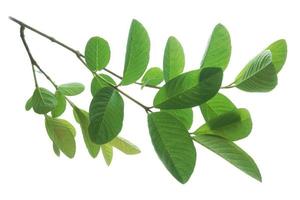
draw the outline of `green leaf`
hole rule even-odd
[[[184,183],[188,181],[190,177],[193,172],[196,160],[196,151],[191,137],[184,125],[177,119],[170,114],[163,112],[156,112],[148,114],[148,123],[149,131],[154,148],[159,157],[165,166],[169,171],[179,182]]]
[[[89,153],[93,158],[97,157],[98,154],[100,150],[100,145],[93,143],[91,139],[88,131],[89,123],[89,113],[83,110],[76,107],[74,107],[73,110],[74,117],[76,120],[80,125],[84,141]]]
[[[154,68],[150,68],[145,74],[142,79],[142,83],[143,85],[142,87],[146,86],[144,85],[156,86],[160,84],[163,80],[163,73],[161,69],[157,67],[152,67]]]
[[[89,69],[93,71],[101,70],[102,69],[108,65],[110,58],[110,48],[108,42],[104,39],[100,37],[95,36],[90,39],[89,40],[86,45],[85,50],[85,57],[86,63]]]
[[[232,142],[221,137],[216,136],[212,135],[198,135],[194,137],[195,141],[199,143],[215,153],[220,156],[239,169],[255,179],[261,182],[262,180],[260,172],[255,162],[248,154],[235,144]]]
[[[119,93],[115,89],[111,87],[107,87],[100,89],[97,93],[93,98],[90,105],[89,112],[90,123],[89,128],[89,133],[92,141],[97,144],[105,144],[109,142],[113,139],[118,135],[122,128],[124,111],[124,105],[123,100]]]
[[[55,118],[58,117],[63,114],[66,108],[66,101],[65,96],[60,93],[62,92],[56,91],[55,95],[57,102],[57,104],[54,110],[51,111],[52,118],[53,117]]]
[[[39,114],[46,114],[56,108],[57,102],[55,95],[48,90],[44,88],[38,87],[40,88],[36,88],[33,94],[32,99],[32,106],[34,111]]]
[[[242,139],[248,136],[250,133],[252,129],[252,122],[250,114],[247,110],[242,108],[224,113],[215,118],[211,119],[208,121],[194,132],[195,135],[206,134],[217,135],[230,140],[233,141]]]
[[[163,70],[164,78],[166,82],[174,78],[183,72],[184,67],[185,63],[185,59],[184,52],[183,48],[180,43],[175,37],[171,36],[172,37],[169,37],[165,48],[164,55],[163,66]]]
[[[277,73],[281,70],[286,60],[287,56],[287,44],[285,40],[283,39],[279,39],[281,40],[276,41],[266,48],[266,49],[271,51],[272,55],[272,62],[274,66]]]
[[[227,97],[220,93],[218,93],[218,94],[208,101],[200,105],[200,108],[203,116],[206,121],[208,121],[229,111],[235,110],[237,109],[236,107]]]
[[[138,147],[127,140],[123,138],[118,136],[119,137],[114,138],[111,142],[108,142],[114,147],[126,154],[131,155],[137,154],[140,153],[140,149]]]
[[[217,24],[219,25],[216,25],[213,31],[207,48],[202,61],[201,66],[202,67],[221,67],[224,71],[227,67],[230,59],[231,51],[231,42],[230,35],[228,31],[222,24]]]
[[[184,109],[178,109],[170,110],[172,109],[166,110],[162,110],[160,111],[166,112],[170,114],[179,120],[186,128],[188,131],[191,127],[193,122],[193,112],[192,108],[188,108]]]
[[[204,103],[213,97],[218,91],[221,85],[223,74],[222,68],[212,68],[204,68],[200,70],[196,70],[192,71],[182,74],[168,82],[159,90],[154,99],[154,107],[162,109],[176,109],[189,108]]]
[[[127,45],[126,53],[124,70],[123,74],[122,85],[128,85],[135,82],[136,81],[142,76],[146,69],[149,61],[150,49],[150,40],[148,34],[146,30],[142,24],[136,20],[133,20],[130,28]]]
[[[56,144],[53,142],[53,150],[55,154],[59,157],[60,155],[60,151]]]
[[[74,96],[79,94],[83,92],[84,90],[84,85],[80,83],[69,83],[65,84],[59,85],[57,90],[62,94],[66,96]]]
[[[112,145],[108,143],[109,144],[105,144],[101,145],[102,153],[106,163],[109,166],[111,164],[113,156],[113,150]]]
[[[105,74],[99,74],[99,75],[94,77],[91,83],[91,92],[94,97],[97,92],[97,91],[105,87],[106,87],[110,86],[103,80],[105,80],[113,85],[116,85],[115,81],[109,76]]]
[[[245,91],[252,92],[266,92],[270,91],[276,87],[277,83],[277,73],[275,68],[273,64],[272,63],[272,55],[270,50],[265,50],[256,57],[249,62],[236,78],[235,82],[235,86],[240,89]]]
[[[25,110],[28,111],[33,107],[32,102],[32,97],[30,97],[27,101],[25,105]]]
[[[47,132],[50,138],[55,144],[67,157],[72,158],[74,157],[76,149],[75,138],[74,140],[75,134],[75,128],[68,121],[61,119],[56,118],[52,118],[46,115],[45,120],[45,124]]]

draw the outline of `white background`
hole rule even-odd
[[[298,1],[263,1],[259,0],[243,1],[177,1],[173,0],[149,1],[138,0],[102,1],[64,1],[2,0],[0,4],[1,23],[0,52],[1,109],[0,148],[0,199],[126,199],[245,199],[299,199],[300,162],[299,103],[299,48],[300,40],[299,21],[300,17]],[[232,41],[232,57],[224,78],[224,84],[228,84],[249,60],[273,41],[282,38],[287,39],[289,52],[286,64],[279,75],[279,85],[273,92],[260,94],[243,92],[236,89],[223,91],[240,107],[247,107],[251,112],[254,126],[252,134],[244,140],[238,142],[257,162],[263,177],[263,182],[259,183],[238,170],[219,157],[197,144],[197,164],[193,175],[188,183],[184,185],[177,182],[166,170],[155,153],[149,138],[145,113],[142,109],[126,99],[125,118],[124,125],[121,135],[141,147],[142,153],[136,156],[127,156],[116,151],[111,167],[106,166],[101,155],[95,159],[90,158],[85,148],[79,128],[77,138],[77,152],[73,161],[63,156],[57,158],[52,151],[51,143],[45,131],[43,117],[25,111],[24,105],[34,88],[29,60],[19,38],[19,26],[8,20],[9,14],[29,24],[82,51],[86,42],[91,36],[100,35],[110,42],[112,54],[109,68],[122,75],[125,49],[128,31],[132,18],[136,18],[144,24],[150,34],[152,47],[150,66],[161,66],[165,42],[170,35],[176,36],[184,46],[186,55],[186,71],[198,67],[212,29],[218,22],[223,24],[230,30]],[[26,30],[29,44],[38,62],[58,83],[77,81],[86,84],[86,91],[81,95],[71,99],[81,107],[87,110],[91,97],[88,87],[92,76],[77,60],[74,55],[54,44]],[[140,90],[139,86],[130,86],[123,89],[150,106],[156,90],[148,89]],[[203,123],[203,119],[199,116],[199,111],[196,107],[193,129]],[[51,88],[40,74],[38,76],[41,85]],[[70,108],[62,118],[72,119]]]

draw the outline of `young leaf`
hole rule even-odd
[[[180,43],[175,37],[171,36],[168,40],[166,45],[164,53],[163,68],[164,78],[166,82],[174,78],[183,72],[184,67],[185,63],[185,59],[184,52],[183,48]]]
[[[231,41],[230,36],[228,30],[221,24],[217,24],[219,25],[216,25],[213,31],[207,48],[202,61],[201,66],[202,67],[219,67],[223,69],[224,71],[227,67],[230,59],[231,51]]]
[[[122,128],[124,111],[124,105],[123,100],[119,93],[115,89],[111,87],[105,87],[100,89],[97,93],[93,98],[90,105],[89,112],[89,117],[90,121],[89,128],[89,133],[92,141],[97,144],[105,144],[109,142],[113,139],[118,135]]]
[[[45,120],[45,124],[47,132],[50,138],[55,144],[67,157],[72,158],[74,157],[76,149],[75,138],[74,140],[75,134],[75,128],[67,121],[62,119],[52,118],[46,115]]]
[[[256,57],[249,62],[236,78],[235,83],[236,87],[242,90],[250,92],[266,92],[270,91],[276,87],[277,83],[277,73],[272,62],[272,55],[270,50],[265,50]]]
[[[113,156],[113,149],[110,143],[105,144],[101,145],[102,153],[106,163],[109,166],[111,164]]]
[[[281,70],[286,60],[287,54],[287,44],[285,40],[283,39],[276,41],[266,48],[266,49],[271,51],[272,55],[272,62],[275,68],[277,73]]]
[[[27,101],[25,105],[25,110],[28,111],[32,108],[33,104],[32,106],[32,97],[30,97]]]
[[[188,108],[184,109],[178,109],[170,110],[172,109],[166,110],[162,110],[160,111],[166,112],[170,114],[179,120],[185,127],[188,131],[191,128],[193,120],[193,112],[192,108]]]
[[[239,169],[255,179],[261,182],[262,180],[260,172],[255,162],[248,154],[235,144],[232,142],[228,140],[218,136],[210,135],[198,135],[194,137],[194,140],[215,153],[220,156]]]
[[[142,24],[136,20],[133,20],[130,28],[127,45],[126,53],[124,70],[123,74],[122,85],[128,85],[135,82],[136,81],[142,76],[146,69],[149,61],[150,47],[150,40],[148,34],[146,30]]]
[[[55,154],[59,157],[60,155],[60,151],[56,144],[53,142],[53,146],[52,144],[53,148],[53,150]]]
[[[220,93],[217,93],[213,98],[206,102],[200,105],[200,108],[203,116],[206,121],[208,121],[220,115],[230,111],[238,109],[236,107],[227,97]]]
[[[55,95],[57,102],[57,104],[54,110],[51,111],[52,118],[53,117],[55,118],[58,117],[63,114],[66,108],[66,101],[65,96],[60,93],[62,92],[56,91]]]
[[[250,114],[247,109],[239,109],[231,111],[222,114],[215,118],[211,119],[208,121],[194,132],[195,135],[206,134],[217,135],[230,140],[233,141],[239,140],[244,138],[248,136],[250,133],[252,129],[252,122]]]
[[[74,96],[79,94],[83,92],[84,90],[84,85],[80,83],[69,83],[65,84],[59,85],[57,90],[62,94],[66,96]]]
[[[113,85],[116,85],[115,81],[109,76],[105,74],[99,74],[99,75],[94,77],[91,83],[91,90],[92,96],[96,96],[94,95],[98,92],[97,91],[105,87],[106,87],[110,86],[103,80],[105,80]]]
[[[53,93],[52,93],[48,90],[44,88],[38,87],[40,88],[36,88],[33,94],[32,99],[32,106],[34,111],[39,114],[46,114],[56,108],[57,102],[56,98]]]
[[[110,144],[114,147],[126,154],[131,155],[137,154],[140,153],[140,149],[138,147],[127,140],[123,138],[118,136],[119,137],[114,138],[111,142],[108,143]]]
[[[177,119],[170,114],[163,112],[156,112],[148,114],[148,123],[149,131],[154,148],[159,157],[165,166],[169,171],[178,181],[182,183],[186,183],[190,177],[193,172],[196,160],[196,151],[191,137],[184,125]]]
[[[192,71],[182,74],[168,82],[160,89],[156,95],[153,103],[156,108],[165,109],[180,109],[193,107],[197,105],[204,103],[213,97],[218,91],[221,85],[223,74],[222,68],[216,68],[210,67]]]
[[[76,107],[74,107],[73,110],[74,117],[76,120],[80,125],[84,141],[89,153],[93,158],[97,157],[98,154],[100,150],[100,145],[93,143],[91,139],[88,131],[89,123],[89,113]]]
[[[95,36],[90,39],[89,40],[86,45],[85,50],[85,57],[86,63],[90,70],[95,71],[100,70],[107,66],[108,62],[109,64],[110,56],[110,48],[108,42],[104,39],[100,37]]]
[[[152,67],[154,68],[150,68],[145,74],[142,79],[142,83],[143,85],[142,87],[146,86],[144,85],[156,86],[160,84],[163,80],[163,73],[161,69],[157,67]]]

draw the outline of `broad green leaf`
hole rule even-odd
[[[143,85],[142,87],[146,86],[144,85],[156,86],[160,84],[163,80],[163,73],[161,69],[157,67],[152,67],[154,68],[150,68],[145,74],[142,79],[142,83]]]
[[[89,123],[89,113],[83,110],[76,107],[74,107],[73,110],[74,117],[79,125],[80,125],[84,141],[89,153],[93,158],[97,157],[98,154],[100,149],[100,145],[93,143],[91,139],[88,131]]]
[[[216,117],[229,111],[235,110],[237,109],[235,105],[231,102],[231,100],[227,98],[227,97],[220,93],[218,93],[218,94],[208,101],[200,105],[200,108],[203,116],[206,121],[208,121]]]
[[[140,153],[140,149],[138,147],[127,140],[123,138],[118,136],[119,137],[114,138],[111,142],[108,143],[110,144],[114,147],[126,154],[131,155],[137,154]]]
[[[109,142],[113,139],[118,135],[122,128],[124,111],[124,105],[123,100],[119,93],[115,89],[111,87],[107,87],[100,89],[97,93],[93,98],[90,105],[89,112],[90,125],[89,126],[89,133],[92,141],[97,144],[105,144]]]
[[[175,37],[172,36],[168,38],[168,39],[164,52],[163,66],[163,70],[164,78],[166,82],[174,78],[183,72],[184,67],[185,63],[185,59],[184,52],[183,48],[180,43]]]
[[[148,34],[146,30],[142,24],[136,20],[133,20],[130,29],[128,39],[125,59],[125,63],[122,82],[122,85],[128,85],[135,82],[136,81],[142,76],[146,69],[149,61],[150,47],[150,40]]]
[[[191,137],[184,125],[176,118],[169,114],[165,112],[156,112],[148,114],[148,123],[149,131],[154,148],[159,157],[165,166],[169,171],[179,182],[184,183],[188,181],[190,177],[193,172],[196,160],[196,151]]]
[[[170,114],[179,120],[186,128],[188,131],[191,127],[193,122],[193,112],[192,108],[187,108],[185,109],[176,109],[162,110],[160,111],[166,112]]]
[[[195,135],[206,134],[217,135],[230,140],[233,141],[242,139],[248,136],[250,133],[252,129],[252,122],[250,114],[247,110],[242,108],[224,113],[215,118],[211,119],[194,132]]]
[[[228,140],[218,136],[210,135],[198,135],[194,137],[194,140],[215,153],[220,156],[239,169],[255,179],[261,182],[262,180],[260,172],[255,162],[248,154],[235,144],[232,142]]]
[[[104,81],[106,81],[114,85],[116,85],[115,81],[109,76],[105,74],[99,74],[99,75],[94,77],[91,83],[91,92],[94,97],[97,92],[97,91],[105,87],[106,87],[110,86]]]
[[[34,111],[39,114],[46,114],[56,108],[57,102],[55,95],[48,90],[44,88],[38,87],[40,88],[36,88],[33,94],[32,99],[32,106]]]
[[[25,110],[28,111],[33,107],[32,102],[32,97],[30,97],[27,101],[25,105]]]
[[[55,154],[59,157],[60,155],[60,151],[56,144],[53,142],[53,150]]]
[[[231,41],[230,36],[228,30],[221,24],[217,24],[219,25],[216,25],[213,31],[207,48],[202,61],[201,66],[202,67],[219,67],[223,69],[224,71],[227,67],[230,59],[231,53]]]
[[[46,115],[45,120],[45,124],[47,132],[50,138],[54,143],[67,157],[72,158],[74,157],[76,149],[76,145],[74,137],[75,135],[75,129],[68,121],[61,119],[56,118],[52,118]]]
[[[281,40],[276,41],[266,48],[266,49],[271,51],[272,55],[272,62],[275,68],[277,73],[281,70],[286,60],[287,54],[287,44],[285,40],[283,39],[279,39]]]
[[[102,153],[106,163],[109,166],[111,164],[113,156],[113,149],[111,144],[109,143],[101,145]]]
[[[69,83],[65,84],[59,85],[57,90],[62,94],[66,96],[74,96],[79,94],[83,92],[84,90],[84,85],[80,83]]]
[[[53,117],[55,118],[58,117],[63,114],[66,108],[66,101],[65,96],[60,93],[62,92],[56,91],[55,95],[57,102],[57,104],[54,110],[51,111],[52,118]]]
[[[272,55],[270,50],[265,50],[256,57],[249,62],[236,78],[235,82],[235,86],[240,89],[245,91],[252,92],[266,92],[270,91],[276,87],[277,83],[277,73],[275,68],[273,64],[272,63]]]
[[[182,74],[168,82],[159,90],[154,99],[154,107],[162,109],[180,109],[193,107],[204,103],[213,97],[218,91],[221,85],[223,74],[222,68],[215,68],[211,67],[192,71]]]
[[[110,58],[110,48],[108,42],[104,39],[100,37],[97,36],[90,38],[86,45],[85,50],[85,57],[86,63],[89,69],[93,71],[97,71],[102,69],[106,67],[109,62]]]

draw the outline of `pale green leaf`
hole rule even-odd
[[[272,62],[275,68],[277,73],[281,70],[286,60],[287,56],[287,44],[285,40],[283,39],[281,39],[276,41],[267,47],[266,49],[271,51],[272,55]]]
[[[59,85],[57,90],[62,94],[66,96],[74,96],[79,94],[83,92],[84,90],[84,86],[83,84],[74,82],[75,83],[70,83]]]
[[[142,84],[144,88],[145,85],[152,86],[156,86],[160,84],[163,80],[163,73],[161,69],[157,67],[153,67],[149,69],[145,74],[142,79]]]
[[[188,131],[191,127],[193,122],[193,112],[192,108],[187,108],[185,109],[176,109],[162,110],[160,111],[166,112],[172,115],[180,121],[186,128]]]
[[[53,148],[53,150],[55,154],[59,157],[60,155],[60,151],[56,144],[53,142],[53,146],[52,144]]]
[[[56,108],[57,102],[55,95],[48,90],[40,87],[41,88],[36,88],[33,94],[32,99],[32,106],[34,111],[39,114],[46,114]]]
[[[28,111],[33,107],[32,102],[32,97],[30,97],[27,101],[25,105],[25,110]]]
[[[109,143],[101,145],[101,148],[103,156],[105,161],[108,166],[111,164],[113,156],[113,149],[111,144]]]
[[[56,91],[55,95],[57,102],[57,104],[54,110],[51,111],[52,118],[53,117],[55,118],[58,117],[63,114],[66,108],[66,101],[65,96],[60,93],[62,92]]]
[[[115,138],[110,142],[108,143],[110,144],[114,147],[126,154],[131,155],[137,154],[140,153],[140,149],[138,147],[127,140],[119,136]]]
[[[108,82],[112,84],[112,85],[116,85],[115,81],[109,76],[105,74],[99,74],[99,75],[94,77],[91,83],[91,92],[94,97],[95,95],[96,94],[98,90],[102,89],[102,88],[110,86],[110,85],[106,83]]]

